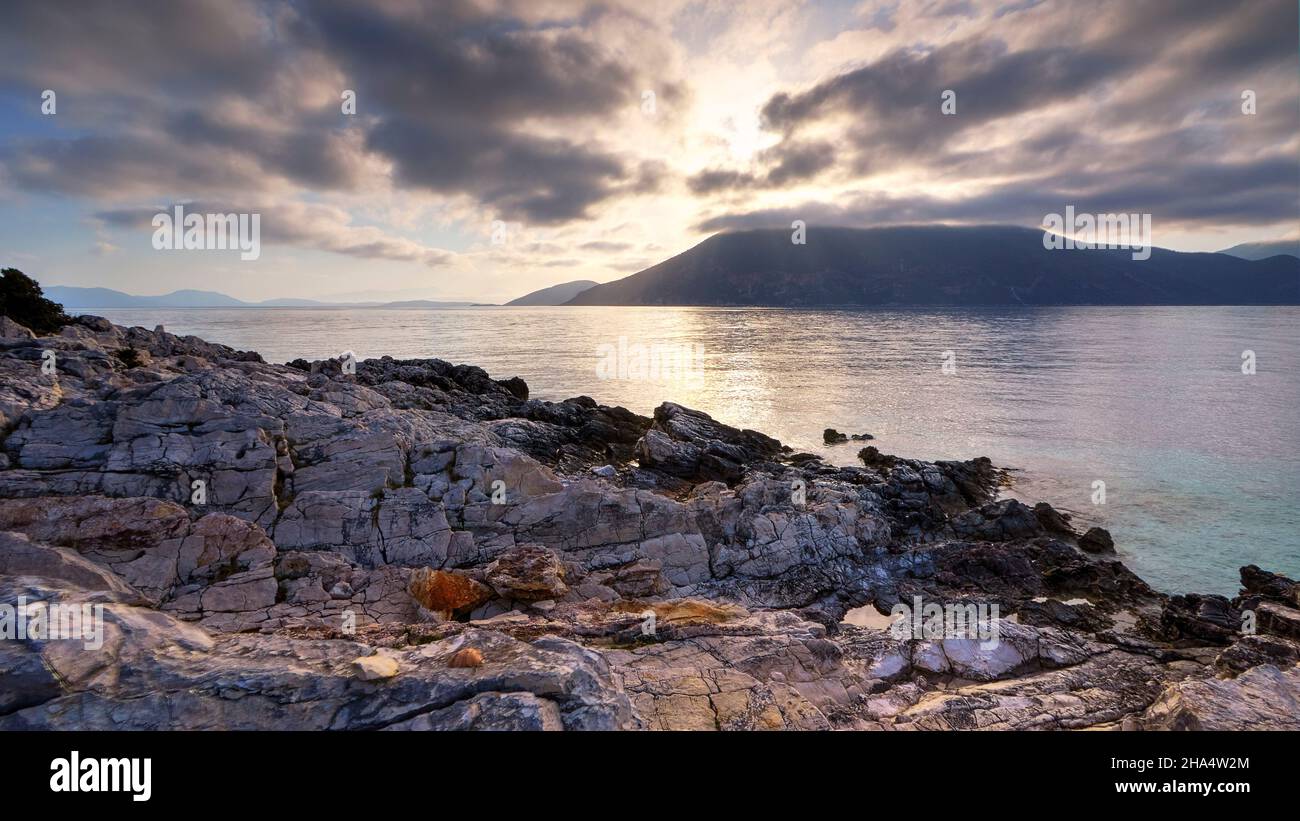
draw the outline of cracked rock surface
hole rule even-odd
[[[0,321],[0,604],[103,614],[96,643],[37,634],[0,642],[0,729],[866,729],[1300,729],[1300,584],[1266,569],[1245,567],[1238,598],[1155,592],[1118,560],[1105,530],[1077,531],[1064,513],[998,496],[1007,476],[987,459],[928,463],[863,448],[859,467],[837,467],[671,402],[645,417],[580,396],[559,403],[531,399],[522,379],[495,380],[480,368],[435,360],[367,360],[346,372],[340,361],[278,364],[202,340],[81,317],[54,336],[38,337],[9,320]],[[950,608],[994,608],[995,638],[893,630],[883,613],[918,601]],[[57,373],[43,373],[44,351],[54,351]]]

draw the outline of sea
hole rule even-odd
[[[481,366],[496,378],[523,377],[534,398],[557,400],[582,395],[648,415],[664,400],[695,408],[731,425],[759,430],[836,464],[854,464],[863,442],[825,445],[823,429],[870,436],[881,452],[929,460],[987,456],[1013,473],[1007,494],[1031,503],[1043,500],[1070,514],[1079,528],[1097,525],[1111,530],[1121,559],[1154,587],[1165,592],[1237,593],[1240,566],[1250,563],[1300,578],[1300,307],[1105,307],[829,310],[671,307],[468,307],[464,308],[82,309],[125,325],[154,326],[261,353],[268,363],[339,356],[441,359]]]

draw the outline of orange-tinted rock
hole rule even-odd
[[[493,592],[489,587],[465,575],[448,571],[420,568],[413,572],[408,583],[408,590],[414,599],[428,610],[446,615],[467,613],[492,598]]]
[[[469,668],[478,667],[483,664],[483,657],[480,650],[473,648],[464,648],[452,655],[448,661],[448,667],[453,668]]]

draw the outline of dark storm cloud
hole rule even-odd
[[[1001,40],[971,39],[925,52],[901,48],[870,65],[832,78],[803,92],[774,94],[761,109],[765,127],[784,136],[782,142],[765,152],[759,161],[769,167],[760,174],[710,169],[687,181],[695,193],[759,187],[778,188],[810,178],[838,162],[853,174],[866,174],[910,158],[932,159],[949,143],[991,122],[1088,93],[1095,84],[1130,70],[1137,57],[1108,52],[1082,52],[1063,47],[1011,52]],[[844,141],[838,150],[824,142],[808,144],[798,137],[803,128],[839,118],[847,122]],[[941,93],[954,89],[959,116],[945,116],[940,107]]]
[[[322,0],[306,4],[297,28],[304,42],[334,57],[357,83],[359,99],[379,120],[368,131],[367,146],[393,161],[397,179],[403,186],[469,194],[505,218],[537,223],[556,223],[586,216],[592,205],[630,189],[643,190],[648,178],[635,163],[606,151],[585,138],[529,133],[517,127],[524,122],[562,125],[630,110],[638,104],[641,87],[635,71],[590,39],[570,31],[526,30],[498,20],[477,20],[462,6],[449,22],[440,13],[386,18],[353,3]]]
[[[261,201],[300,194],[364,193],[375,181],[478,205],[486,220],[555,225],[592,217],[622,197],[674,189],[679,157],[657,162],[612,147],[649,88],[669,113],[688,96],[660,52],[609,32],[639,32],[633,12],[599,0],[538,4],[523,0],[355,3],[342,0],[187,0],[142,4],[77,4],[8,0],[0,20],[0,91],[34,101],[42,88],[58,89],[60,109],[47,128],[0,142],[0,179],[24,190],[118,200],[118,204],[194,198]],[[893,48],[802,86],[776,85],[760,111],[772,145],[737,167],[718,163],[684,180],[706,226],[742,224],[775,216],[808,219],[810,209],[836,219],[1037,219],[1062,200],[1207,224],[1274,224],[1295,214],[1296,174],[1273,173],[1292,163],[1300,124],[1296,5],[1285,0],[1231,3],[1220,0],[1083,0],[1053,3],[984,0],[876,3],[856,25]],[[765,199],[815,182],[827,190],[819,206],[726,213],[740,197]],[[874,175],[886,173],[905,187],[887,196],[871,192]],[[338,94],[344,87],[357,91],[357,116],[341,116]],[[1258,114],[1244,118],[1238,96],[1247,87],[1258,93]],[[957,115],[943,116],[939,97],[946,88],[957,92]],[[940,183],[954,184],[947,200],[921,193]],[[688,4],[677,22],[687,26],[699,11]],[[366,247],[367,237],[354,234],[347,247]],[[380,252],[408,254],[401,240]]]
[[[1209,163],[1184,166],[1173,159],[1146,169],[1133,179],[1119,173],[1101,180],[1084,173],[1039,175],[1029,180],[994,187],[979,194],[952,200],[922,195],[863,194],[838,204],[815,201],[792,206],[705,217],[695,227],[698,231],[711,232],[757,228],[788,228],[795,219],[811,224],[851,226],[941,222],[1039,224],[1047,213],[1062,213],[1068,204],[1086,213],[1152,213],[1158,228],[1166,221],[1213,226],[1224,224],[1269,224],[1284,216],[1300,214],[1300,189],[1297,185],[1295,161],[1284,158],[1227,165]],[[1211,197],[1204,195],[1208,189],[1216,193]]]
[[[209,192],[255,192],[266,188],[273,175],[311,189],[350,190],[360,182],[361,169],[338,124],[309,127],[305,122],[287,130],[231,124],[204,111],[189,109],[162,116],[157,130],[135,131],[70,138],[27,138],[0,145],[0,163],[15,183],[28,190],[111,197],[139,190],[165,191],[174,195],[197,196]]]
[[[664,101],[676,100],[682,90],[672,83],[650,83],[643,72],[578,28],[523,23],[468,2],[366,5],[348,2],[212,2],[197,0],[144,6],[101,4],[79,7],[21,0],[6,10],[0,50],[6,57],[0,85],[35,95],[40,88],[57,87],[61,110],[94,134],[87,138],[52,137],[0,145],[0,162],[10,181],[29,190],[98,196],[152,186],[161,193],[269,189],[282,182],[320,191],[352,191],[365,179],[367,156],[389,162],[396,187],[471,197],[501,219],[550,224],[587,216],[593,205],[619,195],[656,190],[664,170],[603,148],[591,123],[637,109],[642,88],[654,86]],[[324,108],[305,108],[294,95],[321,76],[341,78]],[[357,91],[357,118],[339,116],[341,88]],[[107,109],[122,113],[89,118],[89,112]],[[588,16],[603,13],[598,5],[579,10]],[[241,117],[225,116],[233,104]]]
[[[780,150],[772,155],[776,160],[774,166],[768,171],[767,179],[768,185],[783,186],[790,182],[800,181],[812,177],[822,170],[831,166],[834,160],[835,150],[831,144],[822,142],[815,143],[794,143],[782,146]]]
[[[927,10],[927,16],[937,18],[956,16],[967,17],[973,16],[975,12],[974,5],[968,0],[949,0],[945,2],[933,4]]]
[[[940,91],[958,87],[958,106],[963,115],[951,125],[970,127],[1030,108],[1050,100],[1056,101],[1083,94],[1091,84],[1127,69],[1131,57],[1074,51],[1069,48],[1044,48],[1010,53],[1003,42],[979,39],[954,44],[926,53],[897,51],[866,68],[855,70],[799,94],[777,94],[763,106],[763,119],[771,129],[789,133],[809,121],[839,113],[850,113],[864,117],[908,118],[915,123],[941,124]],[[897,129],[897,135],[930,139],[926,131]]]
[[[231,124],[205,111],[191,109],[168,117],[164,129],[167,134],[190,149],[207,148],[232,151],[254,159],[260,166],[275,169],[286,178],[307,187],[346,190],[357,185],[359,171],[344,142],[344,137],[336,116],[325,118],[303,117],[294,129],[283,132],[251,126]]]
[[[843,195],[837,200],[735,213],[708,209],[696,226],[699,231],[789,224],[793,219],[851,224],[936,220],[1037,222],[1043,214],[1074,202],[1080,209],[1153,213],[1155,219],[1212,226],[1280,223],[1300,217],[1295,141],[1300,125],[1295,4],[1279,2],[1236,4],[1191,0],[1183,2],[1056,4],[1014,3],[995,10],[994,23],[980,32],[939,46],[901,46],[874,61],[801,89],[773,94],[762,108],[764,124],[780,141],[761,155],[758,169],[711,168],[687,181],[696,194],[778,189],[819,173],[845,186],[878,172],[912,171],[918,181],[970,182],[973,193],[948,199],[908,193]],[[778,174],[814,133],[821,140],[838,133],[834,152],[802,174]],[[1258,114],[1242,114],[1240,93],[1249,88],[1258,94]],[[944,116],[939,103],[944,89],[956,91],[956,115]]]
[[[265,181],[260,171],[252,166],[214,161],[214,157],[194,151],[162,135],[95,135],[62,139],[45,138],[16,140],[0,145],[0,165],[9,179],[22,188],[33,191],[96,197],[114,197],[164,188],[178,195],[192,196],[211,190],[258,190]]]
[[[835,146],[825,142],[802,142],[793,140],[761,152],[758,158],[759,164],[767,168],[761,173],[744,172],[722,169],[709,169],[689,177],[687,183],[691,191],[698,194],[705,194],[732,189],[748,189],[760,187],[773,187],[778,188],[815,177],[818,173],[834,164],[836,153]]]
[[[776,94],[763,108],[764,122],[773,130],[792,135],[803,126],[827,117],[849,115],[867,124],[857,132],[874,152],[909,153],[928,151],[954,138],[960,132],[1049,103],[1062,102],[1086,93],[1095,84],[1130,69],[1135,60],[1132,56],[1110,53],[1089,53],[1059,47],[1010,52],[1002,42],[979,39],[960,42],[922,54],[900,50],[865,68],[842,75],[800,94]],[[957,117],[944,115],[940,107],[941,93],[950,89],[956,92]]]
[[[61,3],[42,0],[6,0],[0,13],[0,84],[25,90],[51,88],[72,93],[90,90],[145,96],[158,93],[199,95],[238,88],[245,93],[265,87],[283,61],[272,47],[273,21],[258,4],[241,0],[188,0],[184,2],[112,3]]]
[[[687,181],[688,186],[693,193],[700,194],[705,194],[734,189],[746,189],[755,187],[759,181],[752,173],[734,170],[718,169],[709,169],[691,176]]]
[[[349,189],[359,174],[356,154],[344,151],[338,115],[328,126],[276,95],[283,94],[300,54],[279,38],[278,27],[291,12],[289,5],[238,0],[193,0],[140,4],[91,3],[75,5],[18,0],[6,4],[0,35],[0,53],[6,53],[0,87],[24,96],[48,87],[59,94],[55,136],[23,138],[0,145],[0,166],[12,182],[26,190],[95,197],[129,197],[139,192],[180,196],[264,191],[282,180],[321,189]],[[232,109],[240,111],[239,121],[227,116]]]
[[[585,148],[567,140],[529,136],[475,121],[447,119],[434,124],[423,119],[392,115],[371,130],[367,145],[395,161],[398,181],[403,185],[436,191],[469,193],[503,219],[543,223],[552,223],[580,217],[595,203],[613,194],[631,171],[621,160],[597,150]]]
[[[299,6],[302,12],[292,29],[303,46],[319,49],[340,63],[370,104],[433,121],[447,114],[463,119],[499,123],[530,117],[562,119],[577,115],[595,115],[639,100],[640,88],[632,84],[636,74],[592,39],[571,31],[529,30],[503,19],[470,19],[467,11],[449,18],[435,5],[420,13],[385,16],[369,6],[345,0],[311,0]]]

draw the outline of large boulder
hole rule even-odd
[[[1168,641],[1190,641],[1226,645],[1237,637],[1242,624],[1241,613],[1224,596],[1193,594],[1170,597],[1162,609],[1158,630],[1160,637]]]
[[[1237,607],[1250,607],[1255,600],[1266,600],[1292,607],[1300,607],[1300,584],[1285,576],[1264,570],[1255,565],[1247,565],[1240,569],[1241,583],[1242,587]]]
[[[1044,527],[1033,510],[1015,499],[1004,499],[965,513],[953,520],[952,527],[959,536],[987,541],[1002,541],[1035,536],[1044,532]]]
[[[458,614],[467,614],[493,597],[493,591],[482,583],[462,573],[420,567],[411,573],[408,583],[408,589],[412,597],[425,609],[448,618]]]
[[[1187,680],[1171,684],[1141,717],[1144,729],[1231,731],[1262,730],[1300,730],[1300,666],[1292,666],[1282,669],[1269,663],[1251,669],[1232,679],[1205,678]]]
[[[670,475],[695,481],[721,481],[732,485],[743,477],[746,466],[754,462],[775,459],[790,450],[777,440],[755,431],[737,429],[713,420],[709,415],[671,403],[664,403],[655,410],[653,427],[637,442],[636,455],[642,466],[654,468]]]
[[[11,319],[7,316],[0,316],[0,339],[34,339],[35,335],[29,328]]]
[[[504,553],[486,567],[485,574],[487,583],[502,597],[524,602],[531,602],[559,599],[569,590],[564,580],[564,568],[557,553],[537,544],[522,544]]]

